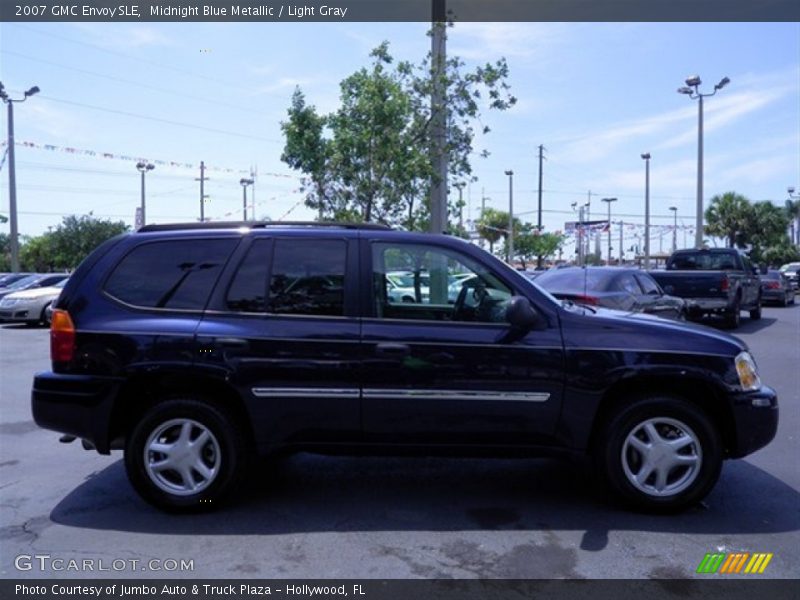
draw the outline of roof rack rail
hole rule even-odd
[[[277,228],[284,227],[323,227],[368,230],[392,230],[389,226],[376,223],[360,223],[325,221],[235,221],[223,222],[198,222],[159,224],[146,225],[140,228],[137,232],[148,232],[182,230],[227,229],[245,228],[260,229],[273,227]]]

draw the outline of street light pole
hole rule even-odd
[[[649,152],[641,154],[641,158],[645,160],[646,167],[645,180],[645,236],[644,240],[645,262],[645,270],[649,270],[650,264],[650,208],[649,185],[649,165],[651,156]]]
[[[514,217],[513,206],[513,170],[506,170],[505,173],[509,178],[509,215],[508,228],[507,261],[513,268],[514,252],[514,242],[513,221]]]
[[[253,179],[245,178],[240,179],[240,184],[242,185],[243,193],[243,221],[247,221],[247,194],[246,190],[248,185],[253,185],[254,181]]]
[[[9,97],[2,83],[0,83],[0,98],[8,106],[8,142],[9,198],[10,239],[11,271],[15,273],[20,271],[19,258],[19,242],[16,194],[15,155],[13,106],[13,102],[23,102],[29,97],[41,91],[38,87],[34,86],[25,91],[22,99],[13,99]]]
[[[672,245],[672,252],[674,253],[677,249],[677,207],[672,206],[668,209],[673,212],[674,220],[673,228]]]
[[[698,132],[697,187],[695,241],[695,248],[701,248],[703,244],[703,99],[714,95],[731,81],[726,76],[716,84],[712,93],[706,94],[700,93],[698,89],[702,82],[699,76],[695,75],[690,77],[685,80],[686,86],[678,89],[678,93],[688,95],[691,99],[695,99],[699,100],[698,107]]]
[[[146,224],[146,213],[145,190],[145,174],[155,168],[153,164],[143,162],[139,161],[136,165],[137,170],[141,173],[141,225],[143,228]]]
[[[607,203],[608,207],[608,256],[607,265],[610,266],[611,264],[612,229],[611,228],[611,203],[617,201],[617,198],[603,198],[601,201]]]

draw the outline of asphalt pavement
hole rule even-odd
[[[726,462],[718,485],[703,503],[675,516],[654,516],[627,512],[605,502],[590,486],[585,465],[547,459],[339,458],[304,454],[260,465],[240,502],[216,512],[190,516],[162,514],[139,499],[126,480],[120,451],[106,457],[82,449],[79,443],[60,445],[57,434],[37,428],[31,419],[29,395],[33,372],[49,368],[48,330],[0,324],[0,577],[5,578],[355,578],[701,578],[695,571],[706,553],[761,552],[774,554],[763,576],[796,579],[800,573],[800,442],[800,304],[786,308],[765,308],[761,321],[743,320],[735,334],[747,342],[759,364],[762,380],[779,392],[781,416],[777,438],[766,448],[744,459]]]

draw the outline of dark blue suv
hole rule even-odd
[[[81,264],[61,294],[52,316],[52,371],[35,375],[32,396],[33,417],[40,426],[80,438],[101,453],[124,448],[127,473],[135,489],[148,501],[167,510],[190,510],[219,505],[246,476],[253,456],[291,451],[494,455],[590,454],[603,481],[625,502],[649,510],[678,510],[705,497],[718,479],[723,459],[741,457],[766,445],[775,435],[778,419],[777,394],[760,382],[754,361],[741,340],[704,327],[558,301],[521,275],[476,246],[448,236],[407,233],[370,225],[245,223],[151,226],[106,242]]]

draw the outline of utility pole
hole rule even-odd
[[[538,157],[539,161],[538,188],[538,205],[537,228],[541,233],[542,227],[542,193],[543,171],[543,154],[544,148],[541,144],[537,147],[539,148],[539,153]]]
[[[641,157],[645,162],[646,166],[645,181],[645,233],[644,241],[645,263],[645,270],[649,270],[650,266],[650,235],[649,231],[650,227],[650,207],[649,184],[649,165],[651,157],[651,153],[642,153]]]
[[[205,201],[208,196],[204,194],[204,183],[207,178],[205,176],[205,168],[204,161],[201,161],[200,166],[201,175],[200,178],[195,178],[195,181],[200,181],[200,221],[201,223],[205,221],[204,212],[204,207]]]
[[[448,230],[447,207],[447,186],[448,163],[446,151],[446,85],[445,80],[446,58],[446,15],[445,0],[432,0],[432,45],[431,49],[433,77],[431,101],[431,128],[432,136],[431,157],[433,172],[431,186],[431,232],[440,234]]]
[[[453,185],[458,191],[459,197],[458,201],[459,213],[459,229],[463,231],[463,194],[464,182],[459,182]]]
[[[624,224],[621,220],[619,224],[620,226],[619,232],[620,248],[620,252],[619,265],[622,266],[624,262],[624,257],[623,234],[623,230]]]
[[[14,102],[24,102],[29,97],[41,91],[38,87],[34,86],[25,91],[22,99],[16,100],[9,97],[2,83],[0,83],[0,99],[8,106],[8,142],[9,202],[10,238],[11,270],[14,274],[20,271],[19,259],[19,246],[18,219],[16,195],[15,151],[13,106]]]
[[[672,247],[673,254],[677,249],[677,207],[672,206],[668,209],[673,212],[674,220],[673,224]]]
[[[592,193],[589,189],[587,196],[587,202],[585,206],[584,215],[584,219],[587,223],[591,220],[590,209]],[[584,258],[590,254],[591,246],[591,229],[587,228],[585,235],[585,245]]]
[[[611,217],[611,203],[617,201],[617,198],[603,198],[601,201],[607,203],[608,207],[608,256],[607,265],[610,266],[612,258],[611,253],[612,236]]]
[[[242,186],[243,192],[243,220],[247,222],[247,195],[246,191],[248,185],[252,186],[255,180],[246,178],[239,179]]]
[[[513,222],[514,218],[513,203],[513,170],[508,170],[504,172],[509,178],[509,209],[508,232],[507,238],[508,242],[507,247],[507,261],[513,268],[514,252],[514,241]]]
[[[146,216],[145,193],[145,174],[156,167],[152,164],[141,161],[136,164],[137,171],[138,169],[141,174],[141,224],[143,228],[146,224]]]

